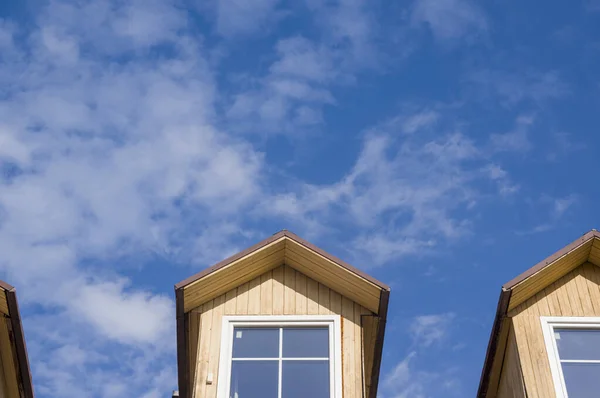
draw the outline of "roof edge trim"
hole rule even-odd
[[[558,260],[572,251],[587,243],[589,241],[595,239],[600,239],[600,232],[594,229],[588,232],[581,237],[543,260],[503,285],[503,288],[509,290],[527,279]]]
[[[501,333],[502,324],[507,314],[510,298],[512,291],[502,288],[498,302],[496,314],[487,348],[477,394],[477,398],[486,398],[489,388],[490,378]]]
[[[12,288],[6,291],[7,304],[9,309],[9,318],[11,323],[14,339],[18,367],[24,394],[24,398],[34,398],[34,393],[30,368],[24,333],[16,293],[16,289],[11,287]],[[5,284],[3,284],[9,286],[11,285]]]

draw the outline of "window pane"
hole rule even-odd
[[[562,367],[566,385],[567,391],[569,398],[598,398],[600,389],[600,364],[580,363],[562,363]]]
[[[248,328],[236,327],[234,329],[232,358],[279,358],[279,329],[275,328]]]
[[[600,330],[584,329],[557,329],[554,330],[560,358],[563,360],[567,359],[574,360],[600,360]]]
[[[230,398],[277,398],[278,394],[278,371],[279,361],[275,360],[273,361],[232,361],[232,368],[230,390]]]
[[[298,361],[284,360],[282,366],[282,398],[330,398],[330,390],[329,361]]]
[[[294,357],[305,358],[325,358],[329,357],[329,327],[320,327],[318,328],[285,328],[283,331],[283,357],[294,358]]]

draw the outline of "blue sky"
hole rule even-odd
[[[547,2],[446,0],[383,1],[183,0],[31,1],[0,2],[0,277],[18,287],[38,397],[166,397],[176,385],[173,284],[211,264],[286,227],[393,286],[380,389],[382,398],[466,397],[475,395],[500,285],[593,227],[598,227],[597,183],[600,107],[600,1]]]

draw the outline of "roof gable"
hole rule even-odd
[[[590,262],[600,266],[600,233],[594,229],[584,235],[580,238],[545,259],[504,285],[503,290],[511,292],[508,310],[513,309],[543,289],[586,262]]]
[[[389,292],[389,287],[337,258],[320,249],[290,232],[284,230],[261,242],[181,282],[175,286],[176,290],[183,291],[183,302],[184,312],[188,312],[194,308],[264,273],[281,265],[286,264],[309,277],[323,284],[358,303],[376,314],[380,313],[381,301],[383,292]]]
[[[483,398],[493,396],[497,387],[496,380],[499,375],[504,354],[504,349],[508,335],[509,321],[508,323],[509,312],[573,270],[587,262],[600,266],[600,232],[591,230],[580,238],[553,254],[502,286],[497,309],[482,371],[477,398]]]

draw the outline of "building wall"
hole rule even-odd
[[[336,314],[341,316],[342,348],[343,398],[360,398],[367,397],[369,386],[363,384],[363,349],[367,354],[373,350],[374,334],[370,327],[363,329],[361,325],[361,315],[373,315],[369,310],[288,266],[284,265],[266,273],[192,310],[190,322],[191,350],[197,352],[196,360],[191,365],[193,398],[216,398],[218,387],[218,378],[222,317],[228,315],[323,315]],[[207,374],[211,372],[215,381],[211,384],[206,384]],[[363,347],[363,335],[366,342]],[[374,324],[372,321],[364,324]]]
[[[526,398],[525,390],[520,361],[514,330],[511,328],[509,332],[505,354],[501,372],[498,390],[496,397],[499,398]]]
[[[509,314],[512,319],[519,356],[528,398],[546,398],[555,396],[553,382],[541,324],[540,316],[600,316],[600,267],[590,263],[586,263],[575,269],[512,310]]]
[[[10,319],[1,315],[0,316],[0,394],[0,398],[16,397],[20,396],[17,380],[17,373],[15,367],[16,362],[14,357],[13,348],[10,341],[9,328]]]

